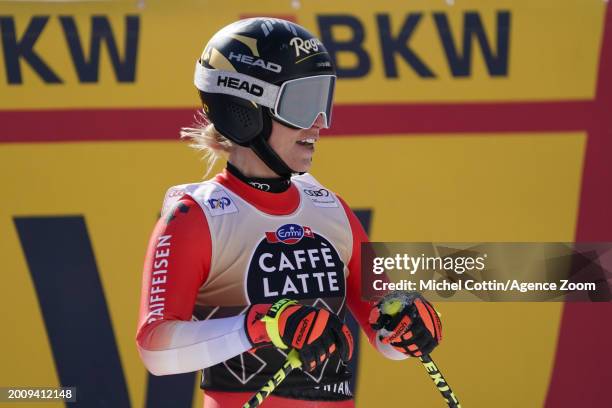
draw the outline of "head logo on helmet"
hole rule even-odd
[[[282,71],[282,67],[279,65],[271,62],[267,62],[262,59],[252,57],[252,56],[231,52],[230,53],[228,59],[231,61],[236,61],[247,64],[261,67],[270,71],[278,73]]]
[[[223,28],[212,37],[196,65],[194,82],[199,91],[202,102],[208,107],[206,115],[220,133],[236,144],[249,147],[277,174],[286,176],[294,173],[271,148],[267,141],[270,135],[273,120],[294,128],[310,128],[320,114],[325,119],[324,127],[329,127],[336,75],[333,63],[323,43],[304,28],[290,21],[268,18],[253,18],[238,21]]]
[[[247,80],[241,81],[240,79],[222,75],[217,76],[217,86],[233,88],[239,90],[243,90],[252,95],[257,96],[263,96],[263,88],[255,84],[250,84]]]

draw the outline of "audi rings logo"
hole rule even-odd
[[[232,204],[229,198],[225,197],[222,197],[218,199],[212,198],[208,200],[208,203],[211,209],[224,209]]]
[[[338,203],[336,202],[335,198],[332,193],[328,190],[324,188],[317,188],[314,186],[312,186],[316,188],[308,189],[303,189],[304,194],[310,199],[314,206],[321,207],[327,207],[329,208],[334,207],[338,207]]]
[[[323,188],[317,190],[303,189],[305,190],[303,190],[305,194],[311,197],[327,197],[330,195],[329,191]]]
[[[270,185],[265,183],[253,182],[249,182],[250,185],[258,189],[266,192],[270,190]]]

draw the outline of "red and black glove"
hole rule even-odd
[[[254,304],[247,310],[245,324],[247,335],[254,347],[272,344],[281,349],[295,348],[299,353],[303,370],[311,371],[322,365],[333,353],[338,352],[341,359],[346,362],[352,357],[353,347],[353,340],[350,330],[336,315],[324,309],[302,305],[293,300],[282,299],[273,304]]]
[[[430,303],[417,293],[409,292],[388,294],[372,308],[369,319],[369,323],[373,329],[378,331],[380,341],[385,344],[389,344],[402,353],[416,357],[430,354],[442,339],[442,326],[438,314]]]

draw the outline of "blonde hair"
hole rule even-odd
[[[218,132],[218,131],[210,121],[203,110],[199,110],[195,117],[195,123],[193,127],[185,127],[181,128],[180,135],[182,139],[186,139],[190,141],[190,147],[204,153],[202,158],[207,162],[206,172],[204,178],[208,175],[217,161],[221,158],[226,158],[234,146],[232,142]]]

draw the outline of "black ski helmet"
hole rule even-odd
[[[221,134],[236,144],[250,148],[279,176],[288,176],[294,173],[268,144],[273,120],[293,128],[309,128],[318,115],[323,112],[327,128],[331,118],[331,108],[336,75],[332,60],[321,42],[304,28],[290,21],[262,17],[239,20],[219,30],[209,41],[197,63],[194,82],[199,91],[205,115]]]

